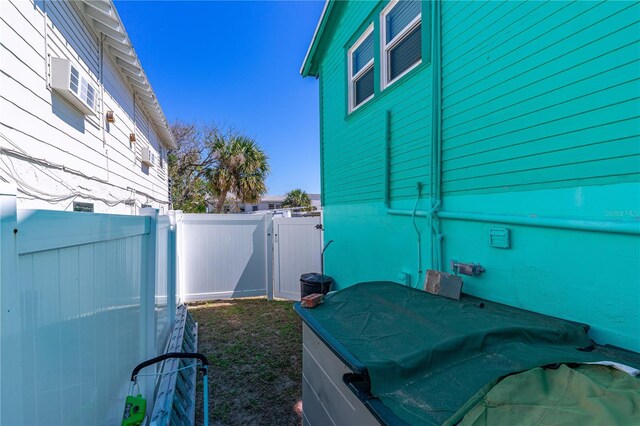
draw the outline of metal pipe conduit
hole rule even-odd
[[[601,221],[585,219],[557,218],[533,216],[504,215],[500,214],[487,214],[468,212],[437,211],[437,216],[441,219],[465,221],[506,224],[559,229],[596,232],[636,235],[640,235],[640,222],[627,222]],[[414,213],[412,210],[388,209],[387,212],[392,215],[407,216],[412,216]],[[414,216],[427,217],[431,216],[431,212],[418,210]]]

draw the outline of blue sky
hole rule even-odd
[[[316,79],[300,77],[299,70],[323,7],[322,1],[200,1],[196,2],[168,1],[116,1],[116,7],[168,120],[196,121],[202,123],[216,122],[232,126],[254,137],[270,158],[271,173],[267,181],[270,194],[283,194],[289,190],[299,187],[310,193],[320,193],[319,162],[318,85]]]

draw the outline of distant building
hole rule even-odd
[[[239,205],[240,211],[247,213],[261,211],[278,210],[282,208],[285,197],[284,195],[265,195],[258,203]],[[320,194],[308,194],[312,202],[312,206],[316,208],[316,210],[321,210],[321,199]]]

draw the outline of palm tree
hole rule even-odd
[[[218,133],[212,147],[217,165],[210,170],[209,183],[210,191],[216,199],[215,213],[222,213],[227,196],[231,194],[239,203],[256,203],[267,191],[265,180],[270,170],[267,156],[252,138],[234,132]]]
[[[283,202],[283,207],[305,207],[305,210],[309,210],[312,203],[308,193],[300,189],[295,189],[290,191],[285,194],[285,198]]]

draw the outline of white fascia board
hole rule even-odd
[[[316,28],[313,35],[312,40],[308,48],[300,70],[300,74],[303,75],[305,66],[312,52],[315,43],[320,31],[320,29],[327,13],[328,5],[329,7],[330,0],[325,0],[325,2],[320,18],[317,23]]]

